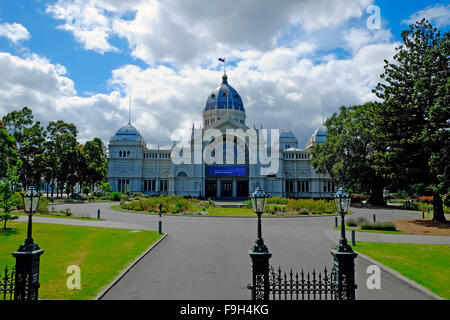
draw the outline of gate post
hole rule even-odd
[[[251,288],[252,292],[251,297],[252,300],[269,300],[269,260],[272,255],[269,251],[262,238],[258,238],[256,241],[254,246],[249,252],[252,262],[252,274],[253,282]]]
[[[249,252],[252,262],[253,284],[248,287],[252,289],[251,300],[269,300],[269,288],[270,290],[269,281],[269,260],[272,256],[264,242],[262,235],[261,216],[264,211],[266,200],[268,196],[258,186],[254,192],[250,196],[253,209],[258,216],[257,233],[257,237],[254,246]]]
[[[331,253],[334,258],[334,262],[332,274],[333,274],[333,287],[335,292],[335,296],[336,300],[355,300],[355,292],[357,287],[355,283],[355,271],[354,260],[357,255],[348,244],[344,234],[344,237],[339,240],[339,244],[335,247],[337,248],[331,250]]]
[[[15,271],[16,269],[15,280],[15,289],[14,300],[38,300],[38,293],[40,285],[39,280],[40,256],[43,254],[44,250],[40,249],[37,244],[33,243],[30,244],[24,243],[16,252],[12,253],[16,260]]]

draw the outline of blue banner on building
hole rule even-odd
[[[246,168],[222,167],[224,168],[216,167],[210,167],[209,169],[208,167],[208,172],[209,176],[237,176],[241,177],[242,176],[246,176]]]

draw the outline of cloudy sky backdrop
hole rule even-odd
[[[357,104],[376,99],[371,91],[383,70],[383,59],[391,59],[401,39],[400,33],[416,20],[426,16],[440,30],[448,31],[450,22],[450,6],[447,1],[402,0],[398,1],[348,0],[230,0],[224,1],[182,0],[55,0],[2,0],[0,6],[0,116],[28,105],[45,127],[49,121],[61,119],[77,125],[81,143],[98,135],[106,143],[118,128],[128,122],[128,101],[132,98],[132,124],[138,128],[149,145],[169,145],[190,131],[192,124],[201,125],[202,113],[208,94],[221,82],[222,66],[217,57],[226,57],[229,82],[242,96],[247,114],[247,124],[275,128],[292,128],[302,147],[322,121],[322,96],[326,118],[337,111],[339,106]],[[379,6],[381,19],[378,28],[374,9],[372,5]]]

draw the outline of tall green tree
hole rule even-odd
[[[2,121],[0,119],[0,155],[1,153],[0,162],[0,180],[7,176],[8,168],[11,166],[20,166],[21,163],[19,158],[19,154],[16,146],[16,142],[13,136],[8,133]]]
[[[107,175],[107,160],[104,154],[102,146],[103,146],[102,140],[97,137],[91,141],[87,141],[83,149],[83,158],[85,162],[85,174],[89,183],[91,187],[91,192],[95,185],[97,185],[105,180]]]
[[[443,35],[424,18],[422,21],[412,24],[408,30],[402,32],[403,45],[397,48],[392,62],[385,61],[384,72],[381,76],[383,82],[379,83],[374,91],[378,97],[382,99],[384,108],[379,108],[374,116],[377,137],[383,140],[388,146],[386,153],[380,153],[378,172],[388,179],[390,184],[401,189],[413,189],[431,192],[433,196],[433,207],[434,211],[433,222],[445,222],[442,197],[449,192],[449,167],[450,159],[449,155],[450,143],[449,76],[450,36],[448,32]]]
[[[17,216],[10,214],[16,205],[16,200],[14,196],[15,189],[17,188],[18,182],[18,169],[21,165],[21,162],[18,156],[15,139],[10,135],[8,133],[3,125],[2,121],[0,121],[0,154],[2,155],[0,158],[0,208],[4,209],[0,213],[0,220],[4,221],[4,225],[3,228],[6,229],[6,224],[8,220],[17,219]]]
[[[42,174],[41,158],[45,148],[45,133],[39,122],[40,121],[34,122],[33,119],[32,109],[25,107],[23,109],[18,111],[14,110],[3,117],[3,122],[9,134],[15,138],[16,143],[19,154],[19,159],[23,162],[19,172],[20,177],[20,181],[25,188],[30,185],[39,185]]]
[[[59,192],[63,192],[65,186],[68,193],[72,192],[73,187],[78,181],[76,174],[78,163],[78,156],[79,154],[78,143],[76,139],[77,133],[76,125],[66,123],[61,120],[55,121],[57,122],[51,121],[48,126],[47,129],[49,140],[49,144],[51,147],[55,163],[55,171],[54,176],[57,180]]]
[[[374,110],[381,107],[379,103],[367,103],[363,105],[357,105],[349,107],[342,106],[339,111],[326,121],[327,133],[327,140],[321,145],[316,145],[312,151],[312,164],[317,172],[321,173],[328,174],[340,185],[344,185],[354,191],[370,193],[369,203],[376,205],[384,204],[383,191],[385,184],[384,178],[376,172],[377,153],[385,150],[385,146],[377,141],[374,135],[374,127],[372,119]]]

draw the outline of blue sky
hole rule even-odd
[[[221,66],[217,58],[224,55],[230,61],[227,71],[230,83],[243,96],[248,125],[263,123],[264,127],[287,128],[291,117],[290,126],[303,146],[321,121],[321,96],[325,98],[325,112],[328,117],[342,105],[358,104],[375,99],[371,91],[382,71],[383,59],[392,57],[393,49],[401,40],[400,34],[415,18],[426,17],[442,31],[448,31],[450,19],[450,5],[443,1],[393,1],[349,0],[343,1],[313,0],[279,2],[256,0],[223,2],[190,0],[182,1],[132,0],[128,1],[86,0],[5,0],[0,3],[0,72],[8,74],[0,83],[0,93],[4,98],[0,105],[0,116],[27,104],[32,108],[37,119],[45,123],[56,118],[77,124],[81,141],[98,136],[106,142],[120,126],[127,122],[128,96],[132,97],[133,122],[150,145],[167,144],[186,135],[193,123],[201,126],[201,115],[207,95],[220,83]],[[381,29],[367,29],[367,8],[374,4],[381,9]]]

